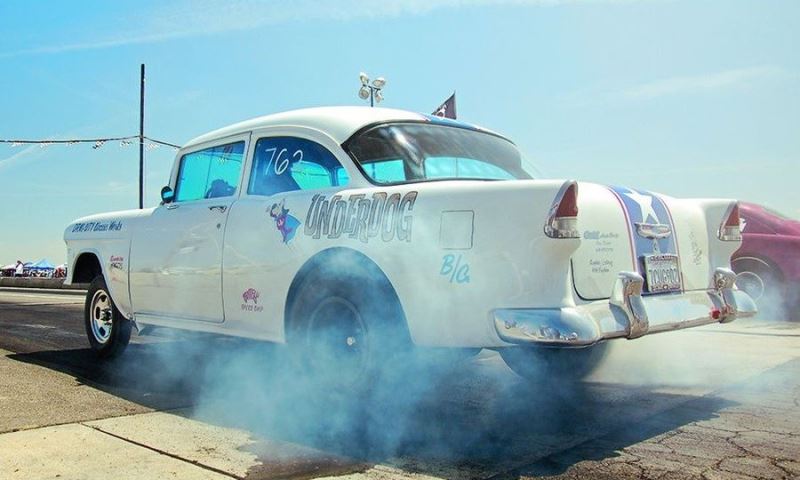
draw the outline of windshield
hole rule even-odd
[[[377,126],[358,134],[347,142],[345,147],[364,172],[374,183],[385,184],[453,179],[470,179],[493,180],[528,179],[533,177],[523,168],[520,153],[511,142],[492,134],[463,128],[421,123],[398,123]]]

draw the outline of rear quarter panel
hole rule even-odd
[[[267,338],[283,342],[285,334],[283,316],[291,282],[306,261],[323,251],[335,247],[356,250],[372,260],[384,273],[398,294],[414,343],[431,346],[498,346],[504,344],[497,336],[489,316],[491,309],[563,305],[572,303],[568,259],[579,243],[578,239],[554,240],[544,236],[543,227],[554,198],[563,181],[444,181],[408,185],[330,190],[316,193],[288,192],[260,200],[248,199],[233,205],[226,235],[225,268],[226,309],[248,309],[227,327],[240,335],[254,336],[259,329]],[[397,217],[385,219],[384,225],[395,224],[394,232],[362,235],[359,228],[334,235],[334,224],[358,218],[358,201],[368,207],[394,195],[404,206]],[[296,223],[296,233],[285,243],[270,213],[274,204],[283,205]],[[339,213],[334,210],[329,218],[320,217],[321,201],[341,205]],[[257,306],[244,297],[251,288],[259,295]],[[347,268],[343,265],[342,275],[347,276]]]

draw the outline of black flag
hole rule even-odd
[[[451,96],[432,113],[433,115],[445,118],[456,119],[456,102],[455,91]]]

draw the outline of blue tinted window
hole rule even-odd
[[[425,160],[425,177],[430,179],[441,178],[465,178],[488,179],[514,179],[513,175],[499,167],[493,164],[474,159],[453,157],[430,157]]]
[[[353,136],[345,143],[345,147],[352,158],[358,163],[373,183],[386,184],[433,180],[448,178],[465,178],[495,180],[532,178],[523,165],[520,153],[511,142],[495,135],[466,126],[448,126],[426,122],[422,123],[395,123],[379,125]]]
[[[399,159],[393,159],[389,160],[383,160],[367,163],[363,163],[362,167],[368,176],[379,183],[388,183],[405,181],[406,179],[403,160]]]
[[[333,154],[324,147],[312,141],[294,137],[269,137],[260,139],[256,143],[254,160],[248,188],[248,194],[261,195],[271,195],[285,191],[319,189],[328,187],[345,185],[349,180],[346,172]]]
[[[181,160],[176,188],[175,201],[179,202],[196,200],[206,198],[213,198],[230,196],[234,194],[238,185],[241,171],[245,141],[210,148],[184,155]]]

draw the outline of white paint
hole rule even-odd
[[[178,152],[176,159],[194,151],[243,140],[247,145],[239,186],[233,196],[162,205],[153,209],[95,215],[76,222],[122,222],[120,231],[66,231],[71,273],[79,253],[94,252],[100,257],[113,299],[125,316],[135,316],[138,322],[280,342],[284,341],[284,312],[291,282],[305,262],[326,248],[345,247],[365,254],[384,272],[398,294],[414,342],[422,345],[492,347],[507,345],[497,335],[489,312],[498,308],[560,308],[586,304],[591,297],[605,307],[618,272],[636,270],[623,210],[611,192],[599,185],[580,183],[578,229],[613,234],[602,253],[587,239],[552,239],[544,235],[543,226],[563,180],[474,181],[444,181],[375,187],[365,179],[340,144],[358,130],[376,122],[425,120],[421,115],[404,111],[359,107],[327,107],[280,113],[244,122],[198,137]],[[314,141],[328,149],[346,169],[351,183],[321,190],[297,190],[264,197],[245,193],[257,140],[272,136],[292,136]],[[377,192],[403,197],[413,191],[418,195],[409,213],[412,237],[383,242],[379,235],[365,241],[348,236],[313,238],[303,230],[314,195],[372,198]],[[718,241],[716,232],[729,200],[680,200],[663,197],[674,217],[685,289],[709,289],[713,268],[729,266],[729,258],[739,243]],[[473,211],[472,249],[445,249],[442,245],[442,215],[446,211]],[[300,223],[292,239],[286,243],[269,212],[273,204],[282,204]],[[455,282],[441,271],[445,255],[452,255],[469,268],[469,281]],[[242,308],[244,291],[259,291],[258,308]],[[286,171],[284,152],[273,152],[273,169]],[[699,261],[689,262],[690,237],[702,255]],[[125,256],[122,268],[110,268],[111,256]],[[639,198],[643,213],[655,218],[652,205]],[[170,184],[175,189],[179,161],[174,162]],[[466,241],[447,242],[448,247],[468,246]],[[610,268],[593,269],[595,261]]]

